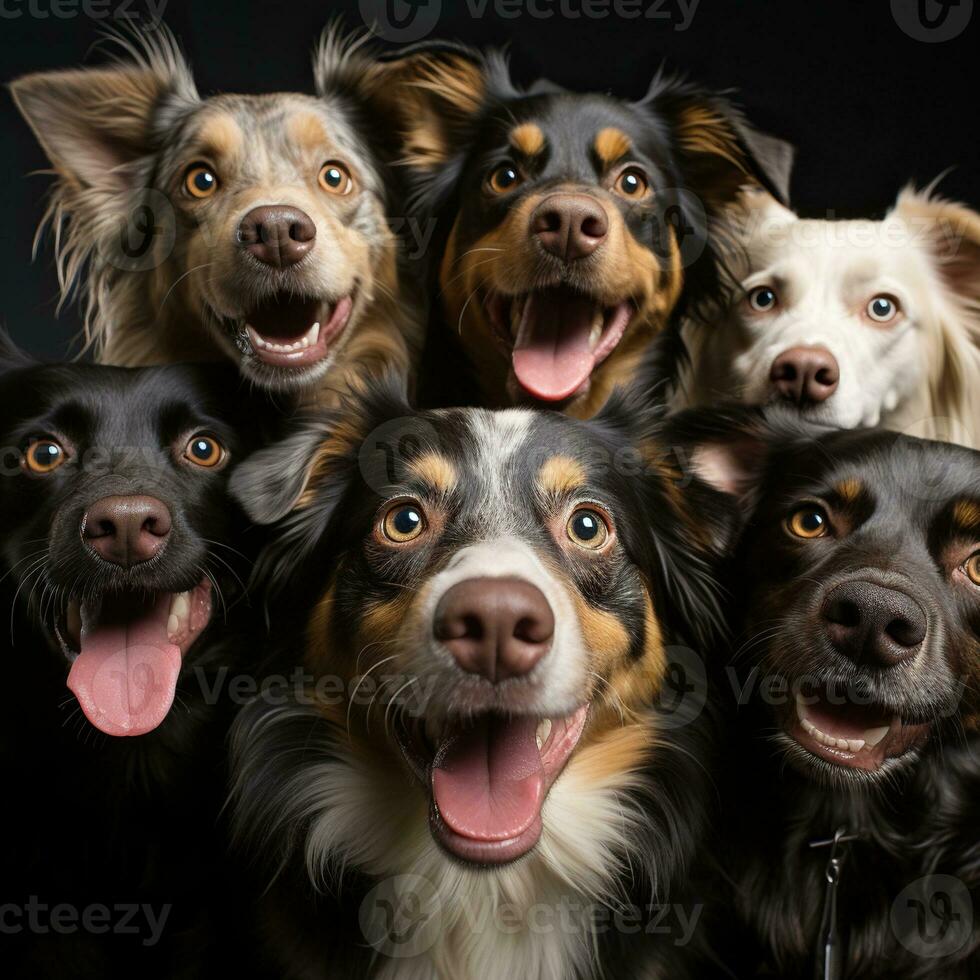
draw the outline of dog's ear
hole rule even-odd
[[[789,198],[789,184],[794,151],[789,143],[760,131],[749,124],[740,110],[728,99],[680,79],[668,77],[661,73],[654,80],[642,104],[667,121],[682,159],[682,167],[691,188],[706,204],[708,210],[717,210],[732,202],[746,183],[756,182],[785,204]]]
[[[33,363],[27,354],[18,347],[10,336],[6,329],[0,326],[0,376],[12,370],[29,365]]]
[[[156,134],[168,131],[182,109],[199,101],[190,71],[172,36],[162,27],[152,33],[110,34],[108,38],[122,50],[119,57],[108,67],[37,73],[21,77],[10,84],[13,99],[51,161],[59,181],[73,190],[77,207],[88,206],[89,218],[98,219],[104,211],[117,212],[120,193],[132,190],[138,175],[133,165],[149,152]]]

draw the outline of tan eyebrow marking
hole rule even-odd
[[[571,457],[558,455],[550,458],[543,463],[538,474],[538,483],[541,489],[547,494],[558,495],[572,492],[585,484],[586,480],[585,470],[579,462]]]
[[[542,152],[546,142],[544,134],[538,125],[531,123],[525,123],[515,127],[510,133],[509,140],[513,147],[527,156],[535,156]]]
[[[321,148],[329,141],[322,121],[315,114],[307,112],[293,114],[289,119],[287,124],[291,138],[293,142],[309,149]]]
[[[450,493],[458,485],[458,474],[451,461],[441,454],[436,452],[426,452],[410,463],[409,471],[435,489],[443,493]]]
[[[233,117],[224,113],[220,113],[207,118],[203,123],[198,133],[198,140],[204,146],[216,157],[226,159],[235,155],[241,150],[243,143],[243,135],[240,127]]]
[[[980,504],[972,501],[960,501],[955,506],[953,512],[953,519],[958,528],[967,531],[980,530]]]
[[[864,493],[864,487],[860,480],[854,478],[851,478],[840,481],[834,488],[835,491],[845,505],[853,505],[859,502]]]
[[[630,138],[622,131],[614,127],[608,127],[601,130],[595,137],[594,146],[596,154],[605,166],[610,166],[630,152],[632,145]]]

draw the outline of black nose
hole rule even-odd
[[[927,635],[928,618],[921,605],[905,592],[864,581],[852,580],[837,586],[825,598],[822,610],[825,631],[836,649],[856,662],[875,663],[881,666],[892,667],[915,656],[921,648]]]
[[[172,527],[171,513],[160,500],[147,496],[113,496],[101,499],[89,507],[82,520],[82,536],[87,546],[108,562],[125,567],[129,567],[147,561],[161,553],[166,546]]]
[[[604,240],[608,232],[608,222],[606,213],[601,204],[590,196],[581,194],[554,193],[548,196],[535,209],[530,218],[530,230],[544,250],[566,261],[571,261],[591,255]]]
[[[825,401],[836,391],[840,378],[839,364],[829,350],[821,347],[796,347],[782,353],[775,359],[771,368],[770,379],[780,397],[800,405],[815,404]]]
[[[437,604],[433,624],[433,634],[449,651],[464,671],[481,675],[492,683],[527,674],[549,650],[554,631],[554,615],[546,598],[540,590],[529,582],[516,578],[476,578],[463,581],[448,589]]]
[[[303,211],[286,205],[274,205],[255,208],[242,219],[238,231],[238,241],[245,249],[265,264],[281,268],[298,263],[315,245],[316,227],[312,219]]]

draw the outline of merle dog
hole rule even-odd
[[[3,833],[5,928],[32,940],[14,948],[13,975],[114,976],[151,963],[161,976],[184,976],[177,963],[182,940],[218,928],[208,917],[206,887],[220,881],[214,828],[223,782],[220,751],[226,712],[215,702],[212,671],[231,660],[222,645],[222,622],[249,570],[241,555],[244,518],[224,493],[229,470],[258,438],[233,368],[176,366],[141,370],[81,365],[37,365],[5,344],[0,352],[0,446],[4,447],[0,488],[4,684],[1,747],[8,794]],[[66,904],[75,911],[74,928],[55,928],[53,909]]]

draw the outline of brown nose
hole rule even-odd
[[[891,667],[915,656],[925,640],[928,626],[926,613],[917,601],[904,592],[865,581],[849,581],[835,587],[825,598],[822,610],[825,631],[836,649],[854,661]]]
[[[302,210],[284,205],[273,205],[255,208],[242,219],[238,231],[238,241],[245,249],[265,264],[281,268],[298,263],[315,245],[316,227],[312,219]]]
[[[548,601],[538,588],[526,581],[516,578],[476,578],[457,583],[443,595],[436,608],[433,629],[434,635],[450,652],[464,671],[481,675],[492,683],[527,674],[550,648],[554,630],[554,616]]]
[[[86,544],[106,561],[125,567],[129,567],[147,561],[161,553],[165,548],[172,525],[171,513],[159,499],[147,496],[113,496],[100,499],[89,508],[82,520],[82,535]]]
[[[567,262],[592,255],[608,234],[608,221],[605,211],[599,202],[587,195],[555,193],[544,199],[531,214],[530,231],[544,250]]]
[[[826,348],[806,346],[789,349],[778,356],[773,363],[770,376],[774,387],[781,397],[800,405],[819,403],[828,399],[839,386],[839,366],[833,355]]]

